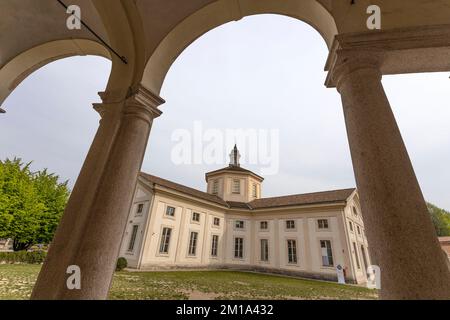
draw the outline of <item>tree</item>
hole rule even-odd
[[[67,186],[67,182],[59,183],[59,177],[53,174],[50,174],[45,170],[34,173],[30,170],[31,163],[23,164],[20,159],[16,158],[11,160],[0,161],[0,238],[13,238],[13,249],[16,251],[29,249],[33,244],[50,242],[52,238],[57,225],[62,215],[69,193]]]
[[[450,236],[450,213],[430,203],[427,204],[437,235],[440,237],[446,236]]]
[[[35,174],[33,180],[38,196],[39,200],[46,208],[40,212],[39,219],[39,226],[37,242],[40,243],[49,243],[53,238],[54,233],[65,208],[68,198],[69,193],[67,183],[69,182],[58,183],[59,177],[54,174],[49,174],[45,168],[44,170]]]

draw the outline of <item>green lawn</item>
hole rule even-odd
[[[127,272],[123,271],[115,274],[109,299],[373,299],[377,297],[375,292],[364,288],[353,286],[344,286],[332,283],[242,272],[226,271],[183,271],[161,272]],[[0,265],[0,299],[28,299],[40,268],[40,265]]]

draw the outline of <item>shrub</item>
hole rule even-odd
[[[30,264],[40,264],[44,262],[46,256],[46,252],[44,251],[35,251],[31,252],[23,251],[19,251],[15,252],[0,252],[0,263],[15,264],[19,263]]]
[[[121,271],[127,267],[127,260],[125,258],[122,257],[118,258],[118,259],[116,267],[116,271]]]

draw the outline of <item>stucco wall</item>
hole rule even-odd
[[[223,243],[224,225],[224,211],[204,207],[189,201],[183,201],[174,197],[162,194],[157,194],[154,198],[154,205],[150,215],[149,224],[149,231],[146,236],[142,255],[141,268],[147,268],[155,266],[169,266],[173,265],[186,266],[193,266],[222,263],[219,247],[219,258],[212,258],[209,253],[212,234],[219,235],[219,244]],[[159,249],[163,227],[171,228],[172,230],[168,254],[163,254],[159,253]],[[197,253],[194,257],[188,254],[189,237],[191,232],[198,232]],[[171,206],[175,208],[175,213],[174,217],[170,217],[165,214],[167,206]],[[192,221],[192,212],[196,212],[200,214],[200,222]],[[214,217],[220,218],[220,226],[214,226],[213,222]]]

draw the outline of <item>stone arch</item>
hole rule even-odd
[[[336,23],[330,12],[316,0],[283,0],[285,1],[271,0],[258,1],[250,0],[220,0],[206,6],[186,18],[168,33],[165,38],[161,41],[150,57],[146,65],[143,76],[142,84],[153,92],[159,94],[165,77],[172,64],[185,48],[198,38],[207,32],[225,23],[239,20],[243,17],[260,14],[278,14],[295,18],[307,23],[319,32],[329,48],[331,47],[334,37],[338,32]]]
[[[39,45],[21,53],[2,67],[0,73],[0,106],[17,86],[26,78],[35,71],[44,66],[56,60],[77,55],[81,56],[90,55],[100,56],[111,60],[110,54],[107,48],[95,41],[83,39],[69,39],[63,40],[52,41]]]

